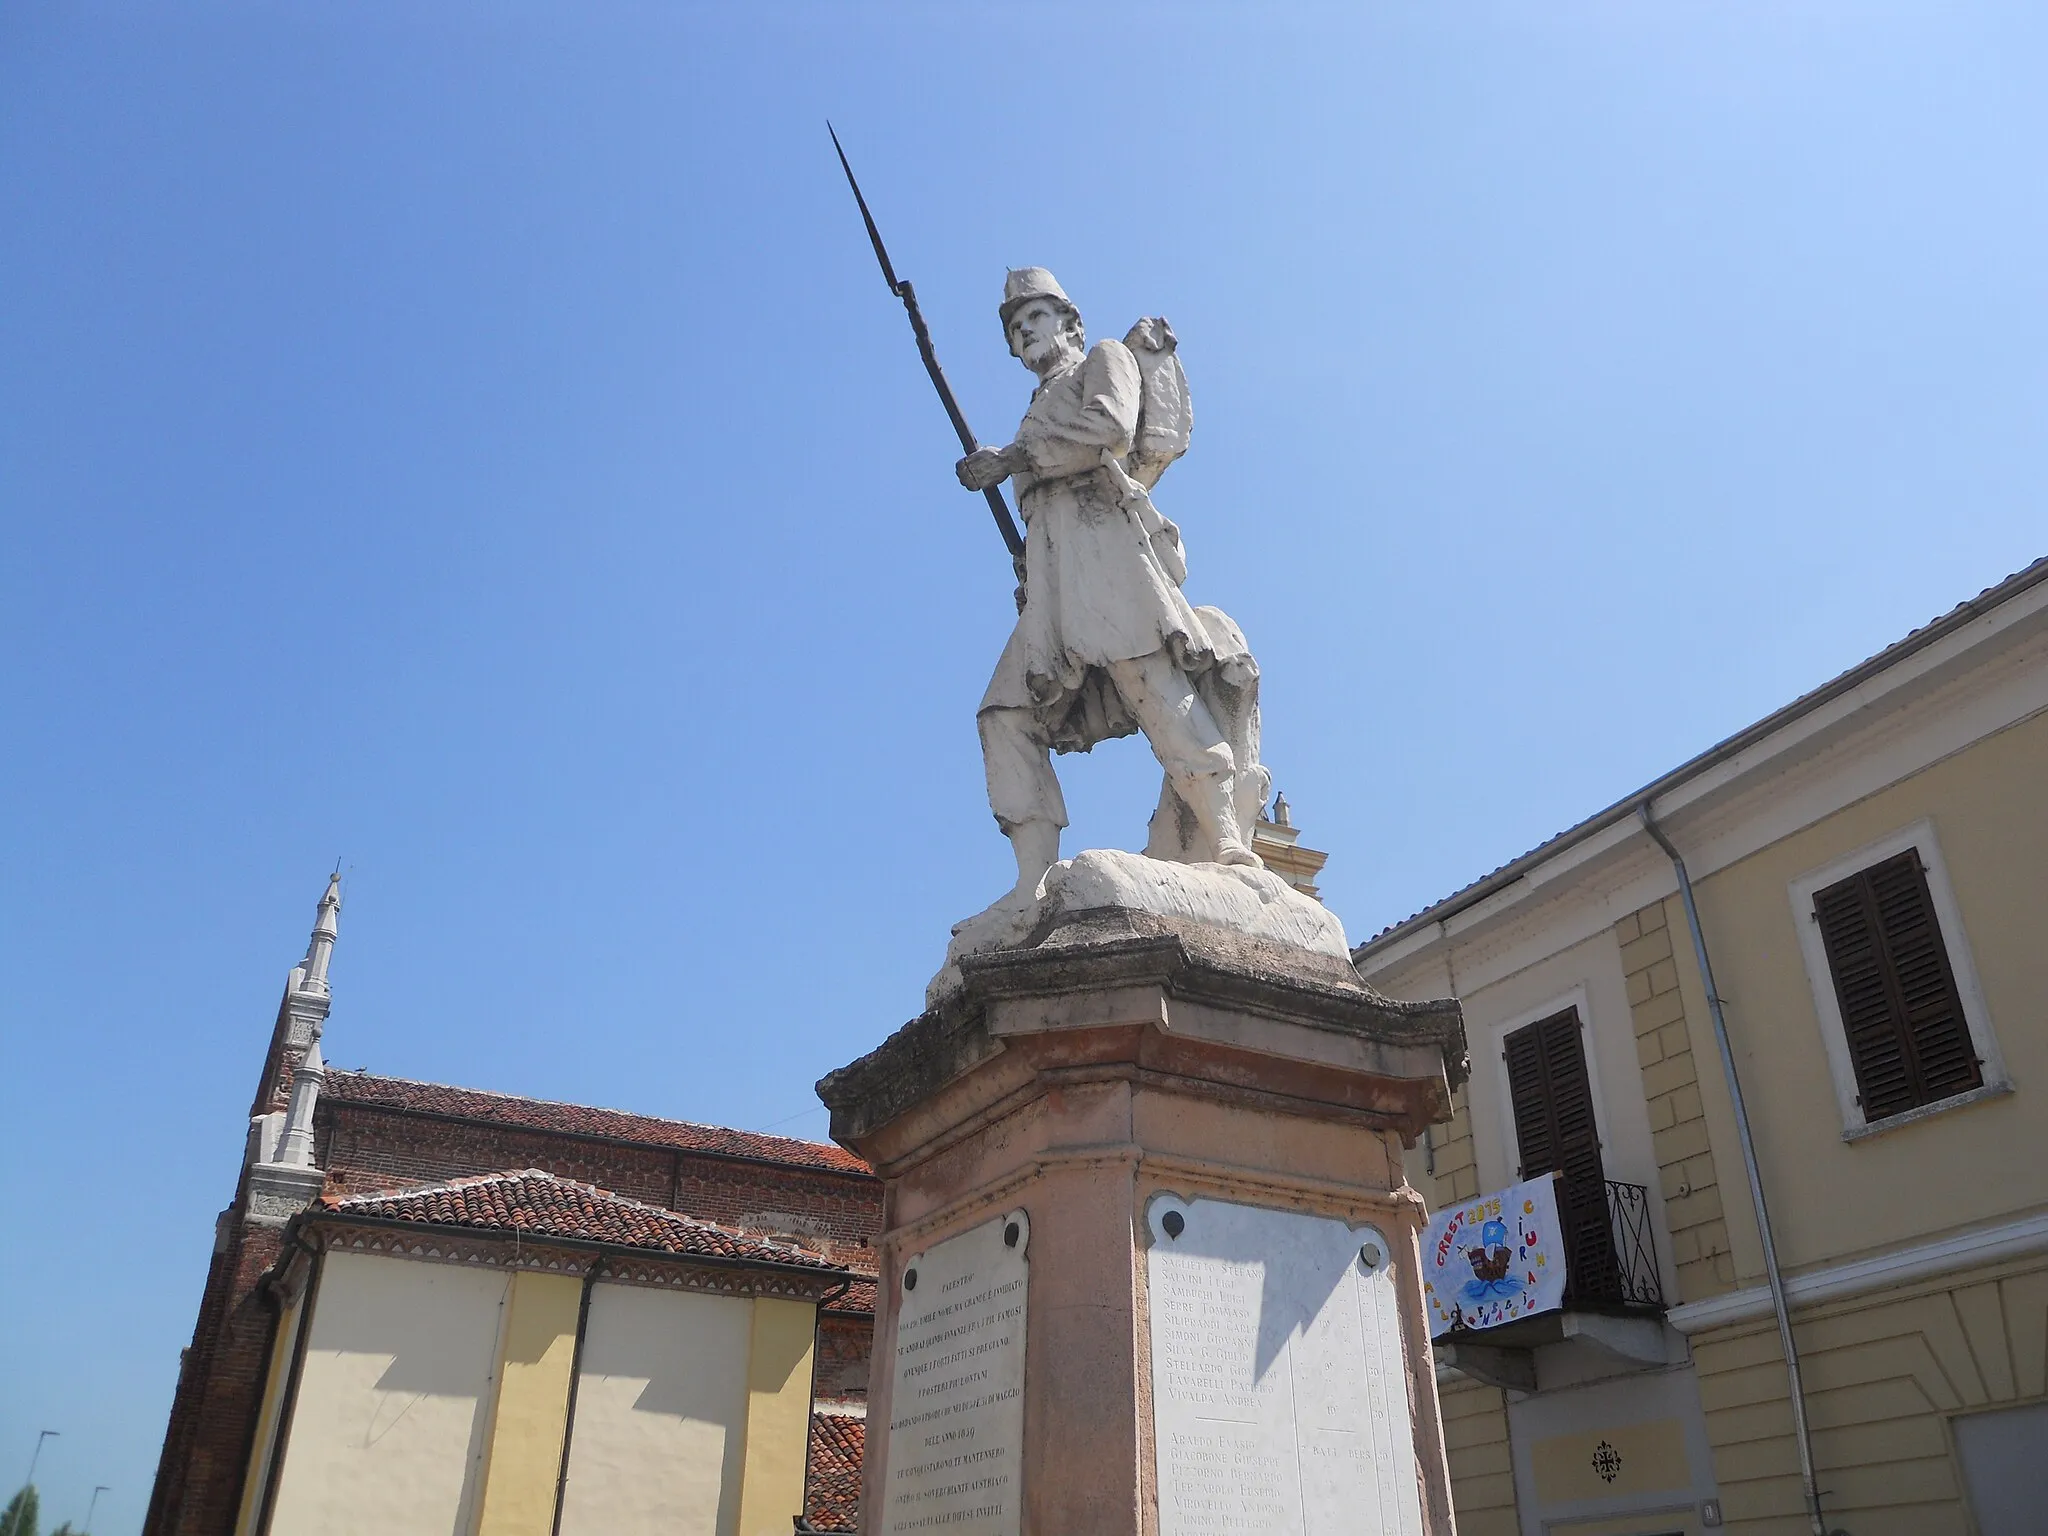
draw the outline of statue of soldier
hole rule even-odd
[[[1088,750],[1099,741],[1142,731],[1164,771],[1166,781],[1146,852],[1155,857],[1258,868],[1249,833],[1270,782],[1258,759],[1257,668],[1236,626],[1216,608],[1194,608],[1180,590],[1186,571],[1178,528],[1155,510],[1148,493],[1166,466],[1185,451],[1191,412],[1172,332],[1162,319],[1140,321],[1126,339],[1086,346],[1080,313],[1048,270],[1029,266],[1008,273],[1000,312],[1010,349],[1039,380],[1014,441],[1005,448],[979,448],[958,462],[957,477],[971,491],[1012,480],[1026,527],[1023,605],[978,711],[990,805],[1017,858],[1017,899],[1031,899],[1056,861],[1067,814],[1050,753]]]

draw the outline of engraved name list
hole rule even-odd
[[[1021,1528],[1021,1466],[1028,1218],[1019,1210],[935,1245],[905,1265],[896,1331],[882,1530],[887,1533],[945,1532],[952,1536],[1017,1536]]]

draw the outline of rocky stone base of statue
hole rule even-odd
[[[954,926],[944,965],[926,987],[926,1008],[936,1008],[963,988],[962,959],[989,951],[1030,949],[1052,942],[1063,929],[1099,926],[1108,913],[1122,914],[1120,925],[1138,931],[1173,931],[1199,938],[1206,929],[1227,947],[1236,938],[1330,962],[1350,976],[1349,948],[1341,921],[1330,910],[1269,870],[1216,864],[1180,864],[1118,850],[1091,850],[1052,867],[1034,900],[1010,896]]]

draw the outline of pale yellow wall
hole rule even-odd
[[[275,1444],[283,1388],[296,1348],[299,1323],[306,1296],[302,1288],[300,1295],[283,1309],[277,1321],[255,1435],[250,1452],[235,1529],[237,1536],[247,1536],[254,1528]]]
[[[479,1536],[548,1536],[552,1524],[583,1282],[577,1277],[524,1272],[514,1275],[506,1301],[496,1402],[492,1412]]]
[[[1697,883],[1699,903],[1750,1112],[1782,1263],[1792,1268],[1911,1241],[1926,1234],[2048,1204],[2048,1158],[2018,1153],[2042,1145],[2043,1091],[2048,1078],[2048,967],[2042,964],[2048,892],[2048,717],[2037,718],[1984,741]],[[2000,1048],[2018,1092],[1846,1144],[1788,889],[1791,880],[1925,817],[1933,819]],[[1740,1167],[1731,1144],[1715,1150],[1724,1167]]]
[[[1409,1181],[1423,1195],[1429,1210],[1434,1211],[1443,1205],[1475,1197],[1480,1193],[1476,1154],[1473,1147],[1468,1082],[1456,1091],[1452,1099],[1452,1114],[1448,1120],[1427,1128],[1423,1139],[1403,1154],[1404,1170]]]
[[[1797,1314],[1796,1328],[1816,1460],[1828,1518],[1858,1536],[1970,1536],[1949,1442],[1950,1415],[2048,1397],[2048,1268],[2037,1260],[1990,1267]],[[1803,1517],[1786,1377],[1773,1322],[1766,1320],[1694,1338],[1692,1345],[1730,1536],[1804,1536]]]
[[[793,1518],[803,1512],[804,1473],[807,1460],[816,1308],[812,1303],[766,1298],[754,1300],[749,1358],[744,1474],[739,1517],[739,1536],[789,1536]]]
[[[1615,927],[1637,1041],[1640,1079],[1657,1156],[1664,1223],[1678,1285],[1666,1301],[1691,1302],[1734,1288],[1744,1255],[1750,1272],[1761,1270],[1760,1249],[1748,1185],[1740,1165],[1716,1161],[1712,1145],[1736,1146],[1732,1110],[1680,901],[1675,897],[1652,903],[1623,918]]]
[[[753,1302],[742,1299],[602,1282],[595,1287],[587,1324],[562,1522],[563,1536],[629,1536],[654,1531],[666,1536],[736,1536],[748,1404]]]
[[[1498,1389],[1460,1377],[1438,1383],[1458,1536],[1517,1536],[1518,1526],[1508,1420],[1504,1396]]]
[[[496,1360],[500,1309],[508,1277],[501,1271],[332,1251],[325,1256],[271,1530],[279,1536],[352,1536],[371,1530],[382,1536],[445,1536],[468,1531],[474,1512],[481,1424]]]
[[[1658,1498],[1684,1500],[1691,1492],[1694,1480],[1686,1448],[1684,1424],[1676,1417],[1634,1422],[1617,1422],[1595,1429],[1547,1436],[1530,1444],[1529,1458],[1538,1501],[1544,1506],[1627,1497],[1646,1504]],[[1616,1462],[1603,1477],[1596,1458],[1603,1446],[1616,1453]]]

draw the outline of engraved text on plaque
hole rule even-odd
[[[877,1527],[887,1535],[942,1531],[950,1536],[1018,1536],[1021,1526],[1021,1468],[1028,1219],[1020,1210],[936,1244],[907,1262],[900,1281],[883,1507]]]

